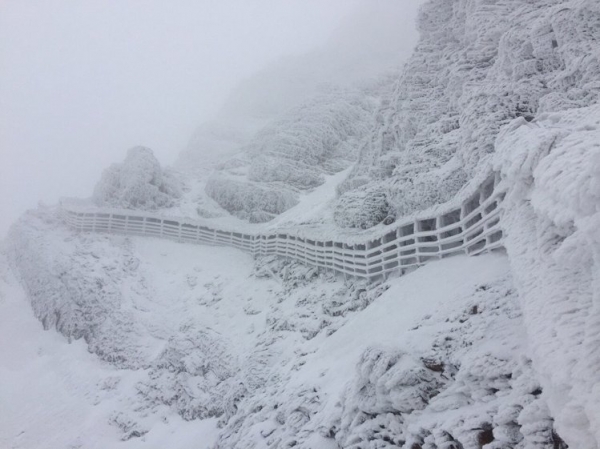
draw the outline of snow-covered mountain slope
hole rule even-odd
[[[336,173],[347,168],[356,158],[358,144],[372,125],[371,121],[377,102],[376,92],[370,93],[364,90],[334,89],[287,112],[281,119],[273,121],[254,136],[247,145],[241,148],[242,153],[239,158],[223,163],[206,184],[206,193],[230,213],[251,222],[266,222],[296,205],[301,192],[313,189],[324,183],[324,175]]]
[[[593,0],[544,0],[533,2],[514,0],[499,2],[456,0],[433,0],[425,3],[419,17],[420,40],[403,70],[373,77],[370,81],[356,84],[357,77],[344,78],[339,72],[327,72],[334,82],[308,91],[272,109],[261,122],[249,131],[230,133],[234,142],[222,154],[237,155],[223,165],[207,185],[208,198],[198,193],[200,208],[208,215],[215,215],[214,199],[220,209],[243,219],[258,222],[268,221],[297,204],[300,197],[322,182],[323,174],[353,165],[353,170],[338,186],[338,199],[331,222],[341,227],[367,228],[451,199],[471,178],[490,168],[495,140],[501,128],[518,116],[531,120],[541,113],[588,106],[598,102],[600,76],[598,35],[599,5]],[[203,155],[213,148],[223,150],[221,144],[212,145],[203,133],[203,138],[182,155],[183,166],[194,167],[189,154]],[[269,105],[269,101],[245,100],[228,110],[251,111],[252,104]],[[262,92],[255,82],[239,88],[238,97]],[[202,156],[202,164],[209,172],[214,165],[213,156]],[[321,78],[299,70],[295,77],[309,81]],[[287,80],[274,67],[257,78],[273,76]],[[275,90],[260,95],[263,100],[270,97],[289,98]],[[397,55],[387,57],[399,65],[405,60],[399,49]],[[242,123],[257,123],[249,112]],[[219,139],[229,133],[218,126]],[[299,65],[306,67],[322,67],[316,63]]]
[[[215,163],[231,157],[261,129],[272,121],[280,118],[288,111],[317,96],[327,94],[331,87],[345,89],[378,76],[383,72],[397,69],[410,54],[415,43],[414,21],[420,1],[388,2],[384,0],[365,0],[323,46],[305,54],[289,56],[276,61],[240,84],[234,91],[213,121],[201,124],[192,137],[186,149],[182,152],[176,165],[178,169],[194,171],[197,176],[204,176],[211,171]]]
[[[287,57],[275,62],[238,86],[213,121],[202,124],[193,135],[188,146],[179,156],[176,168],[189,175],[199,213],[206,216],[230,214],[250,222],[266,222],[296,205],[305,194],[324,182],[324,177],[349,167],[356,159],[361,142],[373,125],[374,113],[398,76],[398,71],[415,44],[415,34],[410,32],[419,2],[389,2],[376,0],[363,2],[358,9],[322,47],[305,54]],[[217,172],[206,181],[217,166]]]
[[[59,406],[58,396],[51,392],[46,406],[26,419],[32,397],[5,396],[13,420],[0,437],[25,447],[43,439],[85,447],[94,430],[83,423],[93,419],[109,425],[101,437],[104,447],[161,447],[159,441],[173,441],[172,447],[184,447],[194,437],[196,447],[239,448],[280,447],[395,447],[402,442],[441,447],[457,440],[467,448],[493,438],[497,447],[547,447],[553,442],[553,422],[537,378],[529,360],[526,335],[505,256],[460,257],[436,262],[370,291],[360,284],[348,284],[315,270],[279,260],[252,261],[247,256],[232,249],[191,246],[161,240],[75,233],[60,226],[51,210],[42,210],[23,219],[13,232],[7,252],[41,321],[71,338],[83,337],[93,356],[70,351],[83,347],[80,340],[62,350],[55,339],[50,347],[66,359],[62,365],[48,358],[19,368],[17,372],[24,379],[39,375],[46,382],[66,383],[65,390],[57,390],[77,412],[62,416],[69,432],[61,433],[47,427],[33,428],[27,422],[42,422],[48,410]],[[14,284],[8,281],[2,289],[12,300],[1,305],[18,309]],[[23,339],[30,346],[42,345],[38,330]],[[71,375],[72,365],[82,355],[86,365]],[[215,429],[213,417],[218,417],[221,429]],[[93,373],[85,380],[80,377],[85,370]],[[57,279],[62,288],[56,295]],[[12,356],[1,357],[9,364]]]
[[[0,444],[1,448],[28,449],[85,448],[94,449],[123,448],[160,448],[187,449],[202,441],[209,445],[217,438],[216,418],[190,422],[173,413],[161,419],[158,413],[152,422],[152,433],[144,436],[144,440],[135,437],[122,442],[124,429],[119,427],[120,412],[129,409],[136,396],[135,385],[143,379],[144,372],[120,369],[98,359],[81,339],[70,344],[59,333],[44,331],[41,324],[32,314],[27,294],[10,271],[5,256],[0,255],[0,339],[4,344],[0,345]]]
[[[432,0],[424,4],[419,19],[420,41],[408,62],[394,92],[379,113],[378,123],[363,149],[353,172],[340,189],[347,208],[353,203],[362,204],[371,192],[384,191],[391,211],[400,216],[449,199],[477,172],[486,169],[499,130],[515,117],[530,120],[541,113],[586,106],[597,103],[600,92],[600,4],[594,0],[487,1],[483,0]],[[339,226],[354,226],[356,221],[342,214]],[[363,195],[352,194],[356,189]]]

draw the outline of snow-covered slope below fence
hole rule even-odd
[[[0,447],[18,449],[47,449],[70,448],[102,449],[121,448],[126,449],[157,448],[187,449],[191,447],[205,448],[217,439],[216,419],[188,422],[173,413],[162,419],[157,416],[152,422],[152,432],[144,437],[121,441],[124,432],[112,422],[117,413],[127,411],[136,394],[135,385],[142,380],[144,372],[118,369],[90,354],[86,342],[78,341],[68,344],[64,337],[53,331],[44,331],[40,322],[33,316],[27,295],[9,269],[4,255],[0,255],[0,339],[3,343],[0,348]]]
[[[504,255],[496,254],[475,258],[459,257],[435,262],[371,291],[362,283],[349,284],[312,268],[276,259],[253,260],[236,250],[181,244],[165,240],[76,233],[61,226],[50,208],[30,214],[13,229],[8,247],[9,260],[19,275],[38,317],[68,336],[84,336],[69,347],[66,339],[51,339],[53,357],[39,360],[34,350],[21,354],[22,364],[16,373],[1,371],[10,384],[37,378],[33,392],[43,393],[48,382],[67,386],[44,393],[45,406],[28,413],[34,397],[3,390],[11,419],[0,438],[19,447],[44,447],[40,440],[84,445],[99,430],[103,447],[160,447],[167,440],[170,447],[185,447],[193,437],[198,447],[237,448],[296,447],[394,447],[402,442],[440,445],[458,439],[467,449],[493,437],[499,447],[525,448],[538,441],[543,448],[558,441],[537,376],[529,361],[526,333]],[[13,286],[2,290],[11,298],[1,306],[19,322],[23,319],[30,346],[39,345],[42,338],[23,314],[23,295]],[[38,425],[66,404],[77,411],[61,414],[61,426]],[[56,295],[55,279],[60,279],[61,293]],[[102,423],[93,429],[81,421]],[[79,353],[86,345],[93,355]],[[10,365],[14,353],[3,356]],[[222,429],[214,430],[216,416]],[[73,365],[79,356],[85,365]]]

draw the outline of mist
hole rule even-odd
[[[128,148],[137,145],[150,146],[163,164],[171,164],[187,143],[197,126],[219,113],[231,93],[241,82],[284,56],[306,53],[327,43],[333,44],[346,52],[355,48],[358,56],[374,50],[395,54],[401,35],[404,48],[410,48],[417,32],[406,24],[413,22],[418,2],[406,0],[382,0],[377,2],[377,17],[387,16],[390,20],[370,20],[364,13],[374,10],[358,0],[262,0],[251,2],[240,0],[215,0],[166,2],[142,0],[90,2],[72,0],[40,1],[9,1],[0,4],[0,237],[20,214],[40,202],[54,203],[62,196],[89,196],[103,169],[122,159]]]

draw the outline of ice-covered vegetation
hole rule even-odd
[[[296,192],[316,188],[324,182],[323,174],[332,174],[347,168],[357,155],[358,143],[370,127],[372,112],[377,104],[374,96],[365,90],[333,89],[329,93],[321,95],[289,111],[281,118],[267,125],[253,137],[249,143],[242,148],[242,157],[223,164],[207,183],[205,192],[226,210],[239,217],[255,222],[267,221],[298,203]]]
[[[344,195],[336,202],[334,212],[334,218],[336,222],[341,224],[345,227],[364,229],[370,228],[385,221],[386,225],[395,220],[388,201],[387,191],[384,185],[370,185],[366,185],[353,189]]]
[[[455,0],[432,0],[424,4],[419,20],[421,38],[394,91],[378,114],[377,126],[363,148],[359,161],[346,185],[386,182],[390,205],[398,216],[450,199],[486,162],[494,151],[494,142],[499,130],[514,118],[521,117],[529,121],[543,112],[587,106],[596,102],[600,93],[599,33],[600,7],[595,0],[543,0],[535,1],[511,0],[499,2]],[[354,226],[353,221],[337,220],[341,226]],[[341,200],[352,204],[352,197]]]
[[[163,170],[153,153],[149,148],[139,146],[130,149],[125,160],[120,164],[113,164],[103,172],[101,179],[96,186],[92,198],[96,205],[101,206],[131,209],[153,210],[172,206],[181,195],[181,182],[174,173],[168,170]]]
[[[409,55],[416,40],[414,33],[406,31],[414,26],[412,21],[419,2],[406,2],[368,1],[362,3],[354,15],[334,32],[333,36],[322,46],[304,54],[290,55],[277,60],[241,83],[231,94],[219,114],[210,122],[201,124],[194,133],[185,149],[180,154],[176,165],[178,169],[193,172],[195,176],[203,177],[210,173],[211,163],[230,158],[262,128],[285,115],[289,110],[329,91],[333,88],[348,88],[377,77],[387,70],[395,71]]]
[[[240,218],[245,219],[252,223],[261,223],[269,220],[294,206],[298,203],[297,195],[291,190],[280,184],[266,186],[256,182],[245,182],[241,180],[221,175],[214,175],[206,184],[206,193],[225,209],[232,214]]]

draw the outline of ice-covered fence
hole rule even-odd
[[[385,228],[378,234],[368,233],[356,235],[344,242],[330,239],[312,238],[306,233],[301,236],[287,231],[264,232],[217,229],[203,222],[182,218],[170,217],[130,210],[116,210],[80,208],[69,202],[61,202],[61,211],[64,221],[72,228],[83,231],[121,233],[168,238],[183,242],[233,246],[254,255],[276,255],[297,260],[309,265],[328,269],[350,276],[373,279],[394,271],[399,273],[432,260],[462,253],[474,255],[502,247],[503,235],[500,225],[501,204],[505,193],[497,189],[498,176],[492,175],[470,196],[457,207],[450,207],[432,216],[420,215],[414,218],[399,221]]]

